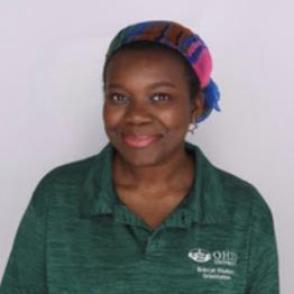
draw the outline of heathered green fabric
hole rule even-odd
[[[46,175],[37,186],[19,227],[0,288],[0,294],[67,294],[140,294],[278,294],[278,264],[275,237],[271,213],[266,203],[254,187],[238,178],[211,165],[199,148],[187,142],[186,149],[194,154],[197,160],[194,185],[185,199],[156,230],[150,230],[148,226],[119,201],[112,183],[111,161],[114,150],[109,143],[100,154],[83,160],[58,167]]]

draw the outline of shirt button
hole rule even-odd
[[[154,241],[147,243],[147,248],[146,246],[147,251],[151,251],[156,250],[160,247],[160,245],[159,241]]]

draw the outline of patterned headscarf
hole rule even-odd
[[[218,104],[220,94],[217,86],[211,78],[212,64],[212,59],[209,51],[207,47],[200,37],[187,28],[177,23],[169,21],[146,21],[127,26],[118,32],[118,33],[111,42],[110,46],[106,55],[107,59],[113,55],[123,45],[138,41],[146,41],[158,43],[174,49],[178,52],[188,61],[200,83],[200,86],[204,96],[204,111],[200,117],[198,117],[197,122],[201,122],[210,114],[213,109],[220,111]]]

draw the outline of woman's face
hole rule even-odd
[[[105,129],[110,141],[124,160],[134,166],[146,166],[157,165],[176,156],[182,155],[184,151],[184,140],[189,124],[202,112],[202,104],[201,99],[195,99],[192,103],[184,66],[178,59],[162,50],[121,50],[112,58],[107,67],[105,85],[105,97],[103,114]]]

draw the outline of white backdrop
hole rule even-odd
[[[271,207],[274,216],[278,240],[280,263],[281,293],[290,294],[294,293],[294,279],[290,276],[294,271],[294,237],[293,188],[294,162],[293,115],[294,55],[294,34],[293,1],[255,0],[240,1],[232,0],[182,0],[178,2],[153,0],[146,1],[116,0],[49,0],[0,0],[0,135],[1,184],[0,201],[0,279],[3,273],[17,227],[34,189],[42,176],[57,165],[87,157],[98,152],[106,142],[101,117],[102,96],[101,85],[101,69],[105,52],[109,42],[118,29],[130,23],[150,19],[169,19],[181,22],[200,34],[211,49],[214,59],[214,69],[213,76],[222,90],[221,113],[214,113],[189,140],[199,145],[215,164],[249,181],[257,187]]]

